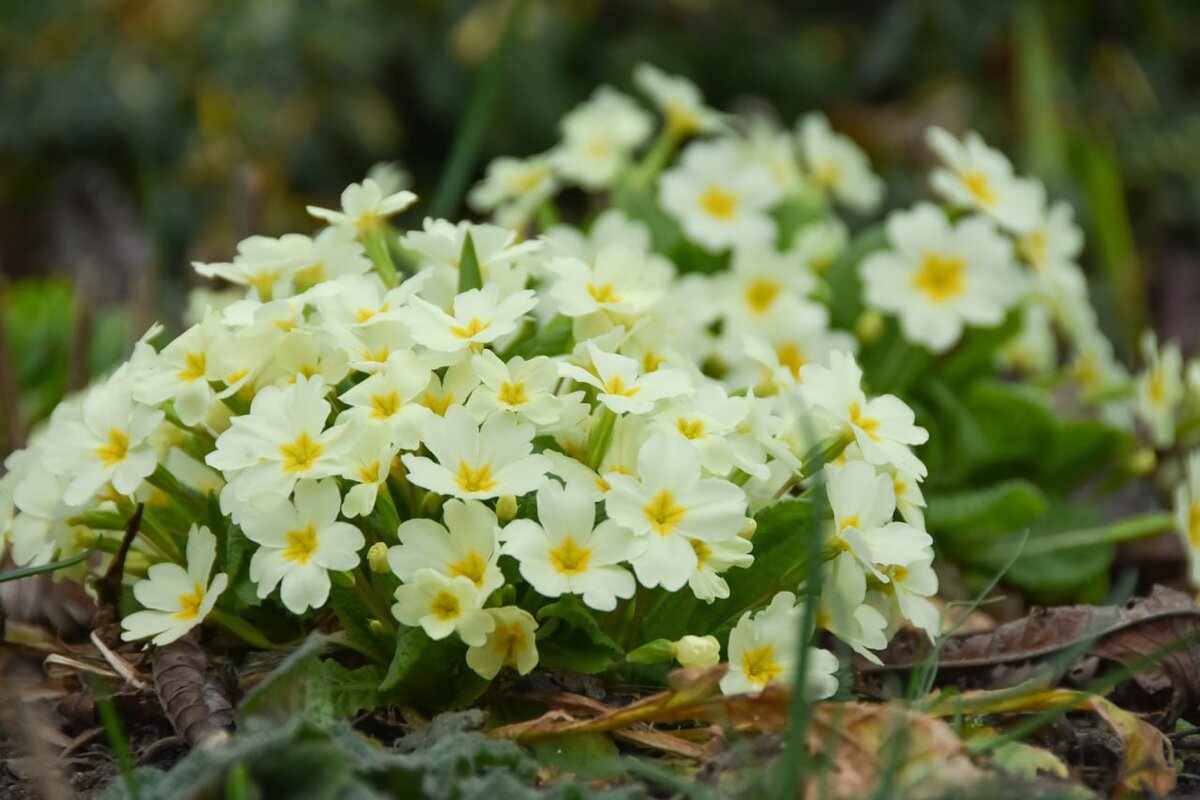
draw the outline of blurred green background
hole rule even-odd
[[[383,0],[6,0],[0,4],[0,345],[0,454],[12,448],[63,394],[123,355],[132,339],[154,320],[178,321],[186,289],[196,284],[189,261],[227,259],[239,238],[314,228],[302,210],[306,203],[335,204],[339,191],[379,161],[399,161],[411,172],[423,203],[400,224],[415,222],[440,190],[443,207],[462,214],[460,178],[474,180],[494,155],[536,153],[554,144],[560,115],[604,82],[629,91],[632,67],[643,59],[692,78],[717,108],[771,113],[788,126],[800,113],[819,108],[867,148],[889,185],[892,208],[924,193],[918,170],[928,163],[921,133],[933,122],[957,131],[974,128],[1075,205],[1089,235],[1084,259],[1106,327],[1126,355],[1136,330],[1148,321],[1192,351],[1200,335],[1200,272],[1196,225],[1200,212],[1200,4],[1186,0],[1100,0],[1084,3],[915,1],[818,4],[729,0],[484,0],[387,2]],[[462,171],[447,181],[443,173],[457,142]],[[459,137],[469,116],[478,125],[475,139]]]

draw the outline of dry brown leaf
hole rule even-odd
[[[892,795],[911,797],[942,797],[976,783],[985,777],[985,773],[970,760],[961,741],[947,723],[898,703],[876,704],[850,703],[822,703],[815,708],[807,739],[808,750],[824,762],[825,768],[809,779],[805,798],[852,798],[876,796],[886,776],[890,776]]]
[[[1182,714],[1197,707],[1200,695],[1200,612],[1190,595],[1162,586],[1155,586],[1148,597],[1134,599],[1124,606],[1068,606],[1032,610],[1028,616],[999,626],[990,632],[948,638],[938,658],[940,682],[971,686],[1013,685],[1027,679],[1052,657],[1075,647],[1080,651],[1059,678],[1065,684],[1081,688],[1094,677],[1103,661],[1138,669],[1119,691],[1121,703],[1153,715],[1161,726],[1169,726]],[[911,669],[930,655],[928,640],[899,634],[881,655],[882,667],[862,661],[858,664],[860,672],[869,674],[883,670]],[[1161,653],[1155,664],[1145,665],[1138,661]]]
[[[1067,689],[1044,689],[1028,690],[1018,687],[1009,689],[934,695],[924,709],[932,716],[995,715],[1053,710],[1069,711],[1088,710],[1103,718],[1120,740],[1124,749],[1124,756],[1118,778],[1118,796],[1137,796],[1166,794],[1174,788],[1176,780],[1173,749],[1168,738],[1154,726],[1103,697]]]
[[[207,657],[200,645],[189,635],[172,643],[155,649],[152,656],[154,682],[163,710],[177,732],[191,744],[198,745],[224,736],[234,728],[235,716],[231,701],[225,688],[207,674]]]

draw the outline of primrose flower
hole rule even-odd
[[[471,579],[461,575],[450,577],[434,569],[418,569],[410,581],[397,588],[395,594],[396,602],[392,607],[393,614],[400,623],[414,627],[419,625],[432,640],[441,640],[456,632],[462,641],[472,647],[483,647],[487,642],[487,636],[496,629],[496,619],[481,607],[486,598]]]
[[[62,405],[54,411],[41,453],[43,463],[50,472],[67,480],[62,496],[63,503],[74,506],[83,505],[107,484],[120,494],[131,497],[157,466],[157,453],[148,438],[164,419],[164,412],[135,402],[131,394],[132,386],[127,374],[119,374],[87,391],[80,405]]]
[[[506,157],[496,158],[488,165],[484,179],[473,188],[468,196],[468,202],[474,210],[484,212],[494,212],[497,220],[506,227],[516,228],[535,211],[538,206],[552,196],[558,187],[550,157],[545,154],[522,159]]]
[[[377,437],[372,433],[382,428],[367,426],[359,431],[351,448],[342,459],[339,476],[355,484],[346,493],[342,506],[342,512],[346,517],[366,516],[374,510],[380,489],[387,492],[386,481],[398,450],[398,445],[388,436]]]
[[[708,603],[729,597],[730,592],[729,585],[721,574],[733,567],[745,568],[753,564],[752,544],[750,540],[739,536],[710,543],[700,539],[691,539],[690,543],[697,557],[696,571],[688,579],[689,587],[697,598]]]
[[[1016,238],[1016,253],[1022,261],[1030,267],[1034,281],[1034,292],[1056,305],[1077,298],[1087,298],[1087,283],[1076,262],[1083,248],[1083,233],[1075,222],[1073,209],[1067,202],[1058,201],[1046,208],[1045,187],[1039,182],[1035,184],[1038,199],[1036,215],[1027,230],[1022,231]]]
[[[557,597],[567,593],[580,595],[585,605],[600,611],[612,611],[618,598],[632,598],[636,586],[633,575],[619,564],[639,554],[644,546],[633,534],[612,520],[606,520],[595,527],[595,507],[588,488],[572,484],[562,487],[555,481],[548,481],[537,492],[538,521],[519,519],[508,524],[503,531],[504,553],[517,559],[521,575],[540,594],[546,597]]]
[[[560,375],[598,389],[597,400],[616,414],[644,414],[653,410],[657,401],[688,394],[694,391],[686,374],[678,370],[663,368],[641,375],[641,366],[638,360],[625,356],[600,350],[591,339],[586,344],[595,373],[572,364],[563,363],[558,366]]]
[[[480,385],[472,392],[466,407],[480,420],[499,413],[511,412],[519,418],[538,426],[547,426],[558,422],[565,410],[566,402],[554,393],[559,380],[558,364],[544,355],[527,360],[517,356],[506,363],[490,350],[485,350],[471,359],[471,367],[480,378]],[[582,398],[582,393],[577,393],[572,399]]]
[[[307,206],[308,213],[352,234],[356,234],[376,228],[382,220],[401,212],[417,201],[417,195],[404,189],[387,195],[376,180],[367,177],[361,184],[350,184],[341,195],[341,210],[337,211],[314,206]]]
[[[678,438],[655,434],[642,445],[638,458],[638,478],[615,473],[604,476],[612,488],[606,495],[606,507],[609,517],[645,541],[646,549],[631,562],[640,583],[650,588],[661,585],[669,591],[677,591],[693,576],[699,565],[699,556],[691,539],[713,544],[737,537],[745,519],[746,496],[738,486],[722,479],[701,477],[700,457],[695,448]]]
[[[678,166],[666,171],[659,180],[660,201],[664,209],[679,222],[687,236],[708,250],[718,251],[733,247],[766,247],[774,242],[777,227],[767,212],[781,197],[781,192],[769,171],[761,165],[743,163],[735,143],[726,141],[692,143],[684,152]]]
[[[422,426],[432,413],[416,401],[429,383],[432,372],[426,363],[410,351],[401,350],[392,352],[382,368],[342,394],[339,399],[351,408],[339,415],[339,422],[354,420],[371,425],[377,425],[385,429],[399,448],[409,450],[419,448]]]
[[[1146,331],[1143,335],[1141,347],[1145,368],[1136,378],[1135,391],[1135,412],[1150,430],[1152,441],[1156,447],[1165,448],[1175,440],[1176,414],[1185,394],[1182,356],[1178,344],[1171,342],[1160,349],[1154,331]]]
[[[799,255],[794,251],[780,253],[772,247],[760,248],[739,248],[734,251],[730,271],[722,283],[722,295],[729,308],[727,314],[732,324],[740,329],[757,324],[774,315],[788,316],[797,305],[806,304],[803,299],[813,292],[817,282],[815,276],[804,268]]]
[[[840,203],[859,212],[868,213],[878,206],[884,191],[883,183],[871,170],[865,154],[854,142],[844,135],[834,132],[824,114],[812,113],[802,119],[797,127],[801,152],[808,176],[818,185]]]
[[[481,277],[485,285],[495,285],[503,297],[524,287],[526,274],[522,264],[541,249],[541,243],[536,240],[519,241],[515,230],[497,225],[464,222],[456,223],[442,219],[425,218],[421,230],[410,231],[400,238],[401,245],[423,269],[413,279],[424,278],[421,297],[442,307],[449,306],[458,285],[460,263],[466,238],[470,234]]]
[[[467,652],[466,659],[468,666],[482,677],[489,680],[493,678],[506,666],[514,668],[521,676],[530,673],[539,661],[535,637],[537,626],[536,620],[529,612],[514,606],[486,609],[486,613],[491,616],[494,625],[483,644],[470,647]]]
[[[359,552],[365,545],[363,534],[352,524],[337,521],[341,500],[335,479],[321,481],[305,480],[296,484],[294,500],[286,501],[265,512],[250,510],[242,516],[241,527],[249,539],[259,545],[251,559],[249,572],[251,580],[257,584],[257,597],[266,598],[279,586],[281,600],[286,608],[296,614],[302,614],[309,608],[320,608],[326,603],[330,589],[329,570],[344,571],[354,569],[359,563]]]
[[[216,537],[205,527],[198,527],[193,524],[188,533],[186,553],[186,568],[169,562],[150,565],[146,579],[135,582],[132,589],[135,598],[145,609],[125,616],[122,620],[122,639],[128,641],[153,637],[152,644],[162,646],[175,641],[203,622],[228,584],[228,575],[220,573],[209,579],[216,554]]]
[[[1034,225],[1038,208],[1038,190],[1035,182],[1015,177],[1010,160],[999,151],[989,147],[977,132],[969,132],[961,141],[942,128],[930,127],[926,134],[927,144],[945,165],[932,171],[930,183],[936,192],[951,202],[968,209],[978,211],[991,217],[1007,230],[1019,233],[1027,231]]]
[[[418,297],[411,298],[407,319],[414,340],[431,350],[448,353],[459,353],[469,350],[479,351],[485,345],[513,332],[521,318],[537,304],[538,299],[532,290],[517,291],[501,299],[497,284],[490,283],[479,289],[471,289],[454,297],[452,315]]]
[[[480,501],[451,499],[443,506],[445,526],[429,519],[410,519],[400,524],[397,533],[401,543],[388,550],[388,565],[401,581],[410,582],[420,569],[433,569],[451,578],[462,576],[468,578],[485,597],[505,583],[497,563],[500,552],[497,539],[499,529],[495,513]]]
[[[928,432],[915,424],[914,411],[894,395],[884,395],[868,400],[861,387],[862,372],[851,354],[836,352],[831,353],[828,367],[810,363],[801,369],[801,394],[812,407],[826,416],[834,426],[851,433],[863,456],[869,463],[881,465],[890,464],[908,473],[923,477],[928,473],[925,467],[909,448],[928,441]]]
[[[424,443],[437,462],[423,456],[404,454],[401,459],[409,471],[409,480],[417,485],[444,495],[466,499],[486,499],[507,495],[520,496],[539,488],[551,463],[546,456],[532,453],[533,428],[506,414],[489,417],[480,428],[470,413],[462,406],[451,406],[442,418],[431,418],[425,425]]]
[[[594,190],[605,188],[611,184],[619,171],[628,164],[632,152],[646,140],[652,131],[651,117],[629,97],[609,87],[599,87],[590,99],[567,114],[561,122],[563,140],[553,152],[550,158],[561,175],[587,189]]]
[[[648,257],[645,252],[620,243],[614,243],[602,247],[591,265],[578,258],[562,257],[551,260],[545,268],[556,277],[549,294],[559,303],[559,312],[570,317],[580,317],[600,311],[632,315],[644,313],[654,306],[662,296],[671,275],[670,269],[662,260]]]
[[[156,406],[168,399],[172,400],[175,413],[185,425],[200,424],[217,395],[210,384],[223,381],[227,373],[220,368],[227,359],[226,352],[235,345],[216,314],[208,313],[202,322],[186,330],[157,353],[144,339],[136,345],[131,362],[131,383],[134,399],[151,406]]]
[[[729,694],[761,691],[771,684],[790,685],[794,679],[799,640],[801,611],[792,592],[779,592],[766,608],[756,613],[745,612],[730,634],[728,645],[730,668],[720,682],[722,693]],[[836,692],[838,661],[829,651],[809,647],[807,662],[809,672],[805,677],[805,698],[810,701],[831,697]]]
[[[997,326],[1024,291],[1024,280],[1013,260],[1012,244],[983,217],[970,217],[952,225],[941,209],[927,203],[920,203],[911,210],[892,213],[885,226],[892,249],[871,254],[861,265],[865,299],[871,307],[897,314],[905,337],[938,353],[946,351],[960,339],[965,324],[987,327]]]
[[[699,89],[690,81],[681,77],[669,75],[651,64],[641,62],[634,69],[634,83],[658,108],[664,116],[668,130],[673,136],[682,137],[716,131],[721,127],[720,115],[705,105]]]
[[[1189,564],[1189,581],[1194,586],[1200,586],[1200,452],[1192,452],[1186,461],[1184,481],[1176,488],[1174,510],[1177,531],[1182,537]]]
[[[324,426],[332,407],[325,397],[326,385],[322,379],[299,377],[295,383],[284,388],[268,386],[255,395],[248,414],[232,418],[230,427],[216,440],[216,449],[205,457],[208,465],[223,472],[229,483],[226,488],[238,501],[261,507],[269,506],[287,497],[299,479],[326,478],[340,472],[339,461],[352,445],[348,425]]]

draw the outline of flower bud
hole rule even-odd
[[[518,505],[515,496],[511,495],[503,495],[497,500],[496,507],[496,513],[499,523],[503,525],[512,520],[516,515],[518,511]]]
[[[430,517],[436,516],[441,510],[443,503],[443,499],[440,495],[433,492],[428,492],[425,496],[422,505],[422,510],[425,516]]]
[[[388,546],[382,542],[377,542],[369,548],[367,555],[368,564],[372,572],[382,574],[386,574],[390,572],[390,568],[387,560]]]
[[[749,539],[752,538],[757,529],[757,524],[756,520],[748,516],[744,521],[742,526],[739,530],[738,535],[743,538]]]
[[[355,580],[353,574],[349,572],[331,570],[328,574],[333,584],[345,588],[353,588],[355,584]]]
[[[720,646],[718,640],[712,635],[701,636],[685,635],[672,645],[676,659],[683,667],[691,669],[706,669],[717,664],[720,659]]]
[[[368,627],[371,632],[378,635],[382,635],[386,633],[386,629],[383,623],[377,619],[370,619],[368,622]]]
[[[869,344],[877,341],[883,330],[884,318],[881,312],[875,309],[869,309],[862,314],[855,323],[855,332],[864,344]]]

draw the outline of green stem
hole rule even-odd
[[[378,489],[378,496],[379,500],[377,504],[386,530],[385,540],[392,544],[398,543],[396,532],[400,524],[399,514],[393,498],[387,480]]]
[[[248,644],[261,649],[278,649],[278,645],[273,643],[257,628],[241,617],[215,607],[209,614],[207,619]]]
[[[386,604],[380,605],[380,599],[371,583],[370,578],[364,575],[362,569],[353,572],[355,592],[379,622],[386,628],[389,636],[394,636],[397,629],[396,624]]]
[[[611,442],[616,419],[616,414],[606,407],[602,407],[601,416],[590,433],[587,444],[586,461],[587,466],[594,470],[598,470]]]
[[[399,283],[398,271],[392,259],[391,253],[387,240],[387,234],[390,229],[385,223],[378,223],[361,231],[361,240],[366,252],[386,286],[390,288],[396,287]]]
[[[680,137],[676,130],[669,125],[665,125],[658,136],[643,156],[642,160],[638,163],[630,173],[629,182],[631,186],[641,188],[649,185],[657,174],[661,171],[669,161],[680,141]]]
[[[538,206],[535,212],[538,227],[542,232],[546,232],[560,224],[561,220],[557,209],[552,199],[547,199]]]
[[[793,475],[776,493],[774,497],[777,500],[783,497],[804,478],[812,476],[826,464],[841,454],[854,440],[854,433],[848,429],[837,436],[818,443],[805,455],[799,468]]]
[[[1063,550],[1108,543],[1112,544],[1144,538],[1168,531],[1176,527],[1172,513],[1162,512],[1128,519],[1098,527],[1074,530],[1059,534],[1033,539],[1026,543],[1021,555],[1026,558],[1049,554]]]

